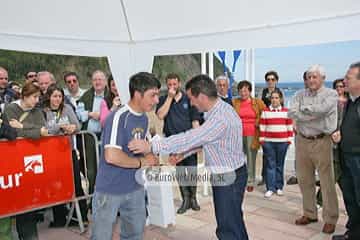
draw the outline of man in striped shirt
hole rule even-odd
[[[216,234],[219,239],[234,239],[243,240],[248,239],[246,228],[243,219],[242,205],[245,187],[247,182],[247,178],[246,159],[242,149],[242,122],[233,108],[218,97],[215,83],[206,75],[198,75],[191,79],[186,85],[186,91],[192,105],[196,107],[200,112],[205,112],[205,122],[200,127],[156,141],[152,141],[151,145],[142,140],[134,140],[129,143],[129,149],[135,153],[146,153],[151,151],[157,154],[174,154],[169,161],[173,164],[182,160],[184,156],[192,153],[201,148],[204,150],[207,167],[212,171],[212,180],[213,196],[217,225]],[[226,180],[222,184],[219,179]],[[231,182],[227,181],[232,178]]]

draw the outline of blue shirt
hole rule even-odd
[[[136,183],[135,174],[138,169],[124,168],[107,163],[104,158],[104,149],[110,147],[119,148],[129,156],[132,157],[136,157],[128,148],[128,142],[135,138],[138,139],[144,139],[146,135],[148,126],[148,120],[146,115],[134,112],[127,104],[116,111],[110,113],[106,120],[102,134],[101,154],[98,173],[96,179],[96,191],[99,192],[118,195],[132,192],[142,187],[142,185]]]
[[[91,118],[90,120],[89,118],[87,129],[88,131],[96,133],[100,133],[101,131],[101,124],[99,120],[96,120]],[[93,112],[100,112],[100,108],[101,102],[104,98],[104,94],[100,95],[96,95],[96,93],[95,92],[94,97],[92,111]]]
[[[190,101],[184,92],[182,92],[182,96],[177,103],[173,98],[169,111],[164,120],[164,126],[163,131],[165,136],[170,136],[174,134],[180,133],[192,128],[192,121],[197,120],[201,123],[201,115],[196,108],[190,105]],[[156,112],[161,108],[167,99],[167,95],[160,97],[158,105],[157,104]]]

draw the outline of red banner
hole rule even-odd
[[[38,140],[24,139],[19,139],[15,141],[6,141],[0,142],[0,197],[1,201],[0,208],[0,217],[6,216],[28,211],[32,209],[37,209],[68,201],[74,198],[74,184],[72,166],[71,144],[68,136],[58,136],[54,137],[46,137]]]

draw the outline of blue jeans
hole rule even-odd
[[[231,185],[223,186],[212,186],[213,192],[213,199],[214,203],[215,213],[217,224],[216,234],[219,240],[247,240],[248,238],[246,228],[243,217],[242,204],[244,195],[245,187],[247,183],[247,169],[245,164],[244,166],[240,168],[235,171],[236,175],[236,179]]]
[[[266,185],[267,189],[274,192],[279,189],[279,190],[283,190],[284,180],[284,166],[285,158],[289,143],[283,142],[265,142],[262,146],[264,155],[266,159]]]
[[[349,230],[351,234],[355,235],[356,234],[358,238],[353,239],[360,239],[360,153],[343,153],[342,172],[340,179],[346,209],[348,216],[348,222],[346,226]]]
[[[139,240],[143,239],[144,229],[146,217],[145,202],[145,193],[143,188],[130,193],[121,195],[111,195],[111,194],[95,192],[93,200],[93,218],[92,233],[91,240],[112,240],[113,225],[116,220],[118,211],[120,214],[120,240]]]

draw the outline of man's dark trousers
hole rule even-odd
[[[343,153],[342,169],[342,174],[340,179],[342,188],[345,205],[348,215],[348,222],[346,226],[349,231],[349,235],[350,239],[360,239],[360,153],[349,153],[345,152],[347,153]]]
[[[213,191],[213,198],[215,210],[215,213],[217,224],[216,234],[219,240],[248,240],[248,236],[243,218],[242,204],[244,196],[244,193],[247,182],[247,169],[245,165],[235,171],[236,176],[235,180],[232,184],[223,186],[216,186],[217,182],[216,179],[222,179],[217,177],[218,175],[217,173],[212,175],[215,180],[212,187]],[[225,176],[224,179],[230,179]],[[222,174],[227,175],[228,173]]]

